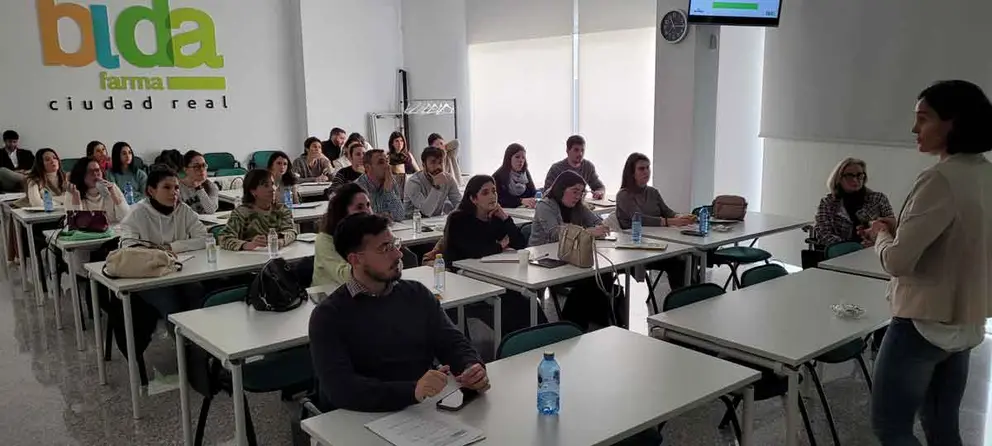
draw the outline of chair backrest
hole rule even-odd
[[[702,283],[681,288],[670,292],[666,297],[663,303],[662,312],[667,311],[725,294],[725,290],[718,285],[711,283]]]
[[[500,359],[542,347],[578,336],[583,334],[582,328],[570,322],[554,322],[517,330],[505,336],[502,340],[496,353],[496,358]]]
[[[741,275],[741,287],[746,287],[788,275],[788,271],[780,265],[776,264],[766,264],[748,270]]]
[[[265,150],[261,151],[256,151],[252,154],[251,159],[251,164],[249,167],[253,169],[266,169],[268,164],[269,159],[274,152],[276,151],[272,150]]]
[[[244,302],[248,292],[248,286],[239,286],[218,291],[208,295],[204,304],[204,308],[209,307],[222,305],[235,302]]]
[[[825,249],[825,258],[830,259],[854,252],[858,251],[864,248],[860,243],[854,242],[842,242],[840,243],[836,243],[829,246]]]
[[[63,172],[68,173],[71,171],[74,166],[81,158],[62,158],[61,161],[61,168]]]
[[[239,167],[234,167],[232,168],[225,168],[219,169],[214,172],[214,176],[220,177],[237,176],[242,176],[247,174],[247,170]]]
[[[529,240],[532,232],[532,228],[533,224],[531,221],[520,226],[520,230],[522,234],[525,241]]]
[[[203,155],[209,171],[212,172],[223,169],[228,169],[235,168],[237,164],[236,158],[233,154],[225,152],[216,152],[212,153],[206,153]]]

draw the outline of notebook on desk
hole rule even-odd
[[[389,415],[366,424],[365,427],[383,439],[396,446],[464,446],[486,439],[483,430],[461,423],[451,417],[437,416],[426,413],[418,413],[414,410],[409,409]]]

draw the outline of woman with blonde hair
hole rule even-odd
[[[882,218],[894,217],[894,213],[888,199],[884,194],[868,189],[866,163],[862,160],[849,157],[838,163],[827,180],[828,195],[821,199],[816,215],[815,222],[816,241],[824,246],[851,241],[861,243],[867,247],[873,243],[863,235],[872,221]]]

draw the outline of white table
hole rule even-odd
[[[2,263],[2,278],[6,281],[9,277],[9,267],[7,262],[9,253],[8,240],[9,235],[8,216],[11,212],[10,205],[15,201],[24,197],[25,193],[6,193],[0,195],[0,233],[2,233],[2,237],[0,237],[0,255],[2,255],[2,259],[0,259],[0,263]]]
[[[436,398],[405,409],[434,416],[450,418],[481,429],[486,437],[479,445],[541,446],[550,445],[582,446],[611,444],[712,401],[726,393],[744,388],[743,445],[752,445],[752,391],[750,385],[759,379],[760,372],[615,327],[610,327],[487,364],[487,372],[493,387],[486,394],[454,413],[440,413],[434,406]],[[302,421],[302,428],[320,444],[330,446],[386,446],[390,444],[363,426],[387,414],[336,410]],[[545,350],[553,351],[562,369],[561,398],[562,408],[559,416],[541,416],[536,411],[536,388],[535,371]]]
[[[295,208],[292,210],[294,222],[298,223],[313,222],[320,220],[326,214],[329,202],[328,201],[318,202],[306,203],[300,208]],[[225,224],[230,215],[231,211],[220,211],[213,214],[200,214],[198,217],[201,222],[211,225],[218,225]]]
[[[534,220],[535,216],[535,210],[532,208],[521,207],[517,208],[504,208],[505,212],[516,221],[521,222],[530,222]]]
[[[33,232],[33,225],[58,222],[66,216],[64,208],[55,208],[54,212],[30,212],[23,209],[13,209],[12,214],[15,222],[24,227],[28,242],[28,253],[22,249],[18,249],[21,266],[21,282],[26,291],[27,277],[27,270],[26,255],[30,255],[34,277],[31,278],[34,285],[34,292],[38,306],[44,306],[44,294],[42,290],[42,273],[36,250],[36,245]],[[15,230],[15,238],[18,248],[22,245],[22,236],[20,230]]]
[[[324,197],[324,191],[330,186],[330,183],[304,183],[297,186],[298,192],[301,198]],[[219,200],[236,206],[240,204],[243,193],[243,188],[223,190],[218,192],[218,198]]]
[[[748,212],[744,221],[725,225],[731,229],[725,232],[715,230],[711,227],[708,235],[701,237],[687,235],[680,233],[687,227],[643,227],[642,235],[646,238],[679,243],[697,248],[697,255],[700,259],[700,264],[705,266],[700,269],[700,281],[705,282],[706,251],[724,246],[758,238],[774,234],[798,229],[810,224],[811,220],[756,212]]]
[[[68,267],[68,275],[73,282],[70,293],[71,303],[74,317],[77,348],[80,351],[84,350],[82,323],[82,313],[77,278],[81,273],[79,264],[73,254],[76,250],[93,250],[99,248],[107,242],[116,239],[116,235],[100,239],[80,241],[67,241],[57,236],[61,229],[43,231],[44,238],[51,241],[50,245],[64,253],[64,259]],[[53,278],[50,288],[55,307],[56,329],[62,329],[61,306],[60,296],[61,292],[61,279],[57,271],[55,256],[49,256],[49,269]],[[94,311],[98,311],[98,307],[94,307]],[[96,319],[93,323],[100,323]]]
[[[892,276],[882,268],[880,259],[874,248],[867,248],[862,250],[824,261],[819,263],[818,268],[849,274],[850,274],[888,281]]]
[[[247,358],[268,354],[308,344],[309,317],[316,305],[309,301],[297,308],[284,313],[260,312],[240,302],[189,311],[170,315],[169,320],[176,325],[177,356],[180,375],[181,416],[185,445],[191,445],[193,440],[190,422],[188,379],[186,375],[184,338],[189,339],[218,359],[231,371],[233,380],[232,397],[235,401],[235,420],[237,444],[246,444],[246,423],[244,418],[242,374],[241,367]],[[491,299],[499,315],[499,296],[506,290],[447,272],[446,277],[446,289],[441,304],[444,309],[457,307],[462,318],[464,305]],[[429,287],[433,287],[433,270],[427,267],[403,270],[403,279],[419,282]],[[307,290],[311,297],[329,294],[335,290],[330,287],[312,287]]]
[[[583,200],[586,203],[593,205],[597,211],[608,210],[615,210],[616,206],[616,195],[605,195],[602,199],[596,200],[592,198],[591,193],[588,197]]]
[[[140,418],[139,397],[139,378],[137,360],[135,352],[133,325],[131,310],[131,293],[202,281],[260,270],[269,259],[265,251],[242,252],[219,249],[217,262],[213,264],[208,263],[205,250],[181,253],[180,257],[194,256],[190,260],[184,261],[183,270],[160,277],[141,279],[112,279],[105,276],[102,271],[105,262],[87,263],[84,268],[90,280],[92,302],[94,309],[99,308],[98,295],[98,285],[104,285],[122,301],[130,383],[133,415],[135,419]],[[314,245],[300,242],[291,244],[280,251],[280,256],[287,260],[294,260],[314,256]],[[94,323],[98,369],[101,384],[106,384],[107,379],[103,356],[102,328],[99,323]]]
[[[545,288],[595,276],[598,272],[593,268],[581,268],[571,265],[566,265],[555,268],[545,268],[529,264],[521,265],[517,263],[494,263],[484,262],[480,259],[468,259],[455,262],[454,266],[460,269],[461,274],[504,287],[518,292],[533,301],[530,311],[530,322],[532,326],[537,324],[538,300],[539,292]],[[604,241],[596,241],[597,251],[608,258],[610,262],[599,256],[600,274],[612,271],[610,261],[617,273],[639,266],[665,259],[690,254],[694,251],[691,247],[674,243],[669,243],[667,250],[639,250],[615,248],[616,242]],[[557,243],[553,243],[527,248],[531,253],[531,258],[546,256],[552,258],[557,258]],[[630,275],[628,270],[625,289],[627,305],[629,305]],[[629,236],[619,234],[620,238],[629,240]]]
[[[731,292],[727,294],[649,317],[648,322],[653,337],[684,342],[761,367],[766,367],[787,377],[786,424],[787,445],[796,445],[798,429],[798,368],[816,357],[853,340],[861,338],[887,324],[891,315],[886,297],[886,283],[878,280],[817,269],[810,269]],[[843,302],[860,305],[866,312],[864,317],[856,320],[835,317],[830,305]]]

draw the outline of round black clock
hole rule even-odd
[[[660,24],[660,31],[664,39],[670,43],[679,43],[687,36],[689,29],[687,16],[682,10],[672,10],[664,15]]]

